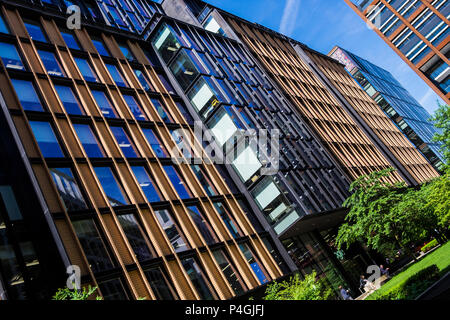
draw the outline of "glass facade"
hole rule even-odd
[[[368,94],[407,137],[413,144],[427,159],[436,169],[442,170],[444,157],[440,149],[440,144],[433,142],[433,136],[442,130],[435,128],[430,120],[431,116],[389,72],[352,53],[341,48],[337,48],[329,55],[346,65],[346,69]]]
[[[450,98],[450,81],[448,55],[448,47],[450,39],[450,27],[448,23],[450,16],[450,3],[445,0],[424,1],[420,0],[396,0],[392,1],[380,0],[370,2],[366,1],[345,0],[353,9],[361,12],[364,19],[371,22],[381,33],[384,40],[394,46],[398,54],[405,60],[410,62],[414,65],[413,69],[423,78],[429,81],[429,85],[448,103]],[[443,66],[445,70],[437,76],[433,72]],[[403,19],[409,20],[405,24]]]

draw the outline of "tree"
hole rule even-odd
[[[436,215],[438,222],[439,227],[445,232],[449,229],[450,225],[450,170],[448,170],[447,173],[440,177],[435,179],[428,183],[422,186],[422,191],[426,197],[426,201],[425,208],[432,211]]]
[[[312,274],[306,275],[304,280],[301,280],[298,273],[287,281],[280,283],[275,282],[268,286],[266,290],[266,296],[262,299],[267,300],[328,300],[332,296],[332,292],[331,288],[327,288],[322,280],[316,280],[315,270]]]
[[[388,256],[392,256],[399,249],[415,258],[410,246],[430,235],[437,221],[433,217],[432,210],[424,210],[425,199],[419,200],[414,190],[408,191],[404,182],[390,183],[387,179],[395,169],[390,168],[362,176],[353,182],[350,187],[352,194],[344,203],[344,207],[351,208],[345,219],[345,223],[340,227],[336,241],[339,250],[345,245],[349,247],[352,243],[359,241],[366,243],[368,247]]]
[[[441,148],[447,163],[447,169],[449,169],[450,163],[450,105],[443,105],[439,104],[439,108],[431,119],[434,123],[435,127],[441,129],[443,132],[435,134],[433,139],[435,142],[439,142],[443,144]]]
[[[58,290],[53,297],[53,300],[88,300],[89,297],[93,294],[94,294],[97,289],[97,287],[91,287],[89,284],[88,288],[85,287],[84,286],[82,290],[72,290],[68,288],[67,287],[58,289]],[[97,296],[95,300],[102,300],[101,296]]]

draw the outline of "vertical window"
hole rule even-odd
[[[92,94],[93,95],[96,102],[100,109],[102,114],[107,118],[117,118],[118,116],[116,111],[106,94],[105,92],[96,90],[91,90]]]
[[[172,123],[173,121],[173,119],[167,111],[159,99],[155,98],[152,98],[151,101],[154,106],[156,109],[159,115],[165,123]]]
[[[167,63],[169,63],[171,59],[176,53],[181,46],[181,45],[171,27],[165,25],[160,29],[159,29],[154,38],[152,42],[154,46],[161,56],[163,60]]]
[[[131,51],[126,44],[119,44],[119,47],[126,59],[130,61],[134,61],[136,60],[134,56],[131,52]]]
[[[105,64],[110,74],[117,86],[122,87],[128,87],[128,85],[122,75],[119,71],[115,65],[109,64]]]
[[[5,22],[3,17],[0,14],[0,32],[3,33],[7,33],[7,34],[9,33],[9,29]]]
[[[176,94],[175,90],[165,76],[161,73],[157,72],[157,74],[164,87],[165,87],[168,92],[168,93],[176,95],[174,94]]]
[[[152,259],[154,256],[149,249],[149,242],[144,233],[136,218],[133,214],[127,214],[123,215],[119,215],[117,218],[136,256],[139,261],[144,261]]]
[[[194,258],[189,258],[182,260],[182,264],[192,283],[196,289],[199,295],[202,300],[214,300],[214,295],[212,292],[212,287],[206,277],[204,273]]]
[[[104,158],[105,154],[91,128],[88,124],[72,124],[82,145],[86,153],[89,158]]]
[[[138,152],[135,146],[131,140],[128,135],[122,127],[110,127],[111,130],[115,138],[126,158],[135,158],[139,157]]]
[[[92,39],[92,42],[100,55],[106,56],[110,56],[109,52],[108,51],[104,45],[104,43],[100,40],[96,39]]]
[[[67,210],[70,211],[84,210],[87,209],[87,205],[76,181],[71,169],[69,168],[53,168],[49,170],[51,174],[60,196],[64,203]]]
[[[10,69],[25,70],[25,66],[24,66],[20,56],[15,46],[12,44],[0,42],[0,56],[6,68]]]
[[[144,134],[150,145],[152,149],[158,158],[164,158],[168,157],[168,153],[164,146],[162,144],[159,139],[153,131],[154,130],[148,129],[142,129]]]
[[[198,165],[191,165],[191,167],[200,182],[206,193],[210,196],[214,196],[218,194],[218,193],[212,182],[207,175],[207,174],[204,169],[204,168]]]
[[[94,273],[104,271],[113,268],[113,264],[104,243],[94,222],[92,219],[86,219],[72,222],[76,234],[80,242],[91,268]]]
[[[187,123],[192,124],[194,123],[194,121],[192,117],[188,111],[187,110],[184,104],[180,102],[176,101],[175,102],[175,103],[179,110],[181,112]]]
[[[212,228],[209,223],[204,216],[204,215],[197,206],[188,206],[187,209],[189,214],[193,220],[204,239],[207,244],[209,245],[214,243],[217,242],[217,239]]]
[[[26,28],[28,33],[32,39],[36,41],[47,42],[47,39],[42,30],[40,25],[38,23],[32,22],[24,22],[24,24]]]
[[[228,254],[221,249],[212,252],[215,259],[233,290],[237,296],[238,295],[243,294],[247,288],[245,284],[239,274],[237,270],[229,258]]]
[[[138,182],[146,197],[149,202],[157,202],[161,201],[162,196],[147,172],[147,170],[142,166],[132,166],[131,168]]]
[[[98,79],[96,75],[92,69],[88,61],[84,59],[75,57],[74,59],[83,77],[86,81],[94,82],[98,82]]]
[[[36,121],[29,121],[31,127],[40,149],[43,156],[49,158],[56,158],[65,157],[61,149],[52,127],[50,123],[46,122]]]
[[[244,243],[243,244],[239,244],[239,247],[253,271],[262,285],[269,281],[267,273],[262,265],[256,257],[250,248],[248,244]]]
[[[179,252],[187,250],[189,248],[183,234],[179,229],[172,217],[170,212],[166,209],[160,210],[155,211],[156,216],[160,224],[167,236],[169,240],[175,251],[175,252]]]
[[[192,194],[191,193],[186,186],[186,185],[177,171],[173,166],[169,165],[168,165],[163,166],[163,167],[171,182],[178,194],[181,199],[185,199],[192,198]]]
[[[123,284],[120,278],[116,278],[118,279],[107,280],[99,282],[98,281],[99,288],[105,301],[112,300],[129,300],[129,299]]]
[[[173,288],[170,284],[169,280],[165,273],[158,267],[148,269],[143,271],[155,295],[158,300],[174,300],[178,298],[177,294]]]
[[[171,63],[169,67],[172,72],[183,90],[185,90],[189,87],[199,74],[199,72],[197,68],[194,64],[191,57],[189,57],[186,51],[181,50],[179,54],[172,63]]]
[[[117,206],[126,205],[129,203],[128,200],[110,167],[95,167],[94,170],[106,195],[111,206]]]
[[[32,82],[24,80],[12,79],[11,80],[17,95],[24,110],[31,111],[44,111],[40,100],[37,94],[34,86]]]
[[[48,74],[54,76],[64,77],[65,75],[54,53],[48,51],[38,50],[39,55],[46,69]]]
[[[74,49],[77,50],[81,50],[80,47],[80,46],[74,34],[68,31],[61,31],[61,34],[68,48]]]
[[[123,97],[135,118],[136,120],[141,121],[146,121],[147,119],[141,108],[135,98],[136,97],[134,97],[130,95],[123,95]]]
[[[148,90],[155,91],[155,90],[146,77],[141,70],[134,69],[134,72],[136,76],[144,90]]]
[[[215,204],[214,202],[214,206],[219,213],[226,226],[234,238],[237,238],[242,236],[242,234],[234,219],[228,209],[220,202],[216,202]]]
[[[68,114],[79,115],[83,115],[85,114],[81,106],[79,101],[75,95],[72,88],[68,86],[59,85],[55,85],[55,88],[62,103],[65,109]]]

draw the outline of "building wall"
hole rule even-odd
[[[316,76],[307,64],[298,55],[289,42],[281,37],[253,26],[247,23],[229,18],[228,21],[265,68],[268,73],[278,84],[283,90],[285,94],[296,107],[301,116],[318,134],[329,151],[334,155],[351,179],[355,179],[362,175],[390,167],[390,163],[382,154],[343,107]],[[402,181],[401,177],[397,173],[392,177],[392,181]]]
[[[440,149],[442,144],[433,141],[433,136],[437,133],[441,132],[430,120],[431,116],[389,72],[341,48],[337,47],[331,51],[329,55],[344,64],[347,71],[360,85],[366,92],[407,137],[411,142],[437,170],[441,170],[444,164],[444,157]]]
[[[318,55],[311,51],[307,51],[308,54],[320,68],[320,69],[351,105],[377,137],[389,150],[389,151],[411,175],[419,185],[440,175],[438,173],[424,157],[412,144],[399,129],[346,71],[344,66],[327,58]]]
[[[69,49],[60,32],[65,23],[63,18],[49,19],[40,11],[41,17],[37,20],[35,11],[2,6],[1,12],[11,34],[0,34],[1,41],[15,47],[22,63],[2,60],[0,76],[0,88],[48,207],[71,262],[81,268],[83,284],[99,285],[103,298],[161,298],[161,293],[156,290],[155,281],[160,281],[162,272],[174,298],[185,299],[213,298],[224,299],[234,297],[236,293],[213,254],[219,250],[225,253],[245,291],[281,276],[282,272],[227,185],[213,165],[201,164],[204,175],[201,183],[191,166],[184,164],[175,165],[170,158],[159,157],[144,133],[144,129],[152,129],[171,157],[179,156],[173,152],[179,148],[170,131],[182,128],[193,135],[193,131],[175,102],[182,103],[168,83],[162,70],[152,66],[142,49],[145,43],[129,34],[122,36],[117,32],[112,35],[101,29],[80,29],[73,33],[80,49]],[[92,146],[85,148],[75,126],[89,124],[100,148],[104,156],[89,157]],[[151,201],[144,190],[151,182],[138,180],[131,167],[144,167],[153,184],[159,191],[159,201]],[[70,86],[82,111],[78,115],[68,111],[74,104],[64,104],[56,86]],[[185,196],[179,185],[172,183],[164,166],[173,166],[178,172],[189,195]],[[14,90],[13,79],[29,81],[38,96]],[[41,56],[43,51],[52,52],[65,76],[57,76],[55,64],[45,66]],[[75,59],[84,59],[96,75],[97,81],[83,77]],[[112,110],[100,105],[95,91],[101,91],[107,95],[117,116],[113,118],[108,117]],[[40,42],[35,29],[32,40],[23,20],[36,23],[47,39]],[[114,65],[127,85],[118,84],[108,71],[107,64]],[[99,175],[101,168],[110,168],[120,191],[109,189],[114,183],[111,177]],[[123,95],[132,95],[142,110],[130,109]],[[133,70],[140,70],[151,88],[146,91]],[[101,41],[108,52],[100,55],[91,39]],[[188,212],[191,206],[197,206],[203,217]],[[123,128],[127,136],[115,137],[116,128]],[[205,229],[209,229],[214,241],[206,243]],[[171,122],[153,100],[159,99]],[[32,130],[41,125],[51,129],[41,136],[44,130]],[[190,141],[197,150],[202,150],[201,144],[196,140]],[[175,249],[177,244],[182,247],[181,238],[188,250]],[[127,47],[131,55],[125,56],[119,45],[123,48]],[[217,203],[221,203],[225,211],[218,212]],[[160,211],[170,215],[174,225]],[[67,198],[68,189],[73,192],[72,197]],[[153,277],[147,277],[146,271],[152,271]],[[202,288],[196,287],[194,283],[204,283]],[[142,254],[147,250],[152,258]],[[136,155],[130,156],[131,146]],[[79,210],[72,210],[76,202]],[[195,274],[204,280],[194,279]]]
[[[378,35],[447,103],[450,103],[450,64],[449,60],[450,44],[450,5],[449,1],[433,0],[399,0],[387,2],[386,0],[360,1],[350,0],[343,0],[365,21],[371,23]]]

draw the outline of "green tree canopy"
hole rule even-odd
[[[439,105],[439,108],[431,119],[434,123],[435,127],[441,129],[442,133],[437,133],[434,137],[434,141],[443,143],[443,145],[441,148],[447,163],[447,169],[449,169],[450,161],[450,105]]]
[[[332,294],[332,290],[324,285],[323,281],[316,279],[315,270],[312,274],[306,275],[304,280],[301,280],[299,274],[297,274],[289,279],[289,281],[285,281],[281,283],[275,282],[268,286],[266,290],[266,295],[263,300],[326,300],[330,298]]]
[[[371,248],[386,255],[391,256],[399,249],[411,254],[410,245],[427,238],[437,225],[437,221],[432,210],[425,208],[426,201],[423,195],[414,190],[408,190],[404,182],[392,184],[385,179],[390,176],[394,169],[390,168],[362,176],[353,182],[350,187],[352,194],[344,203],[344,207],[351,208],[345,219],[345,223],[340,227],[337,239],[338,247],[348,246],[357,241],[361,241]]]

